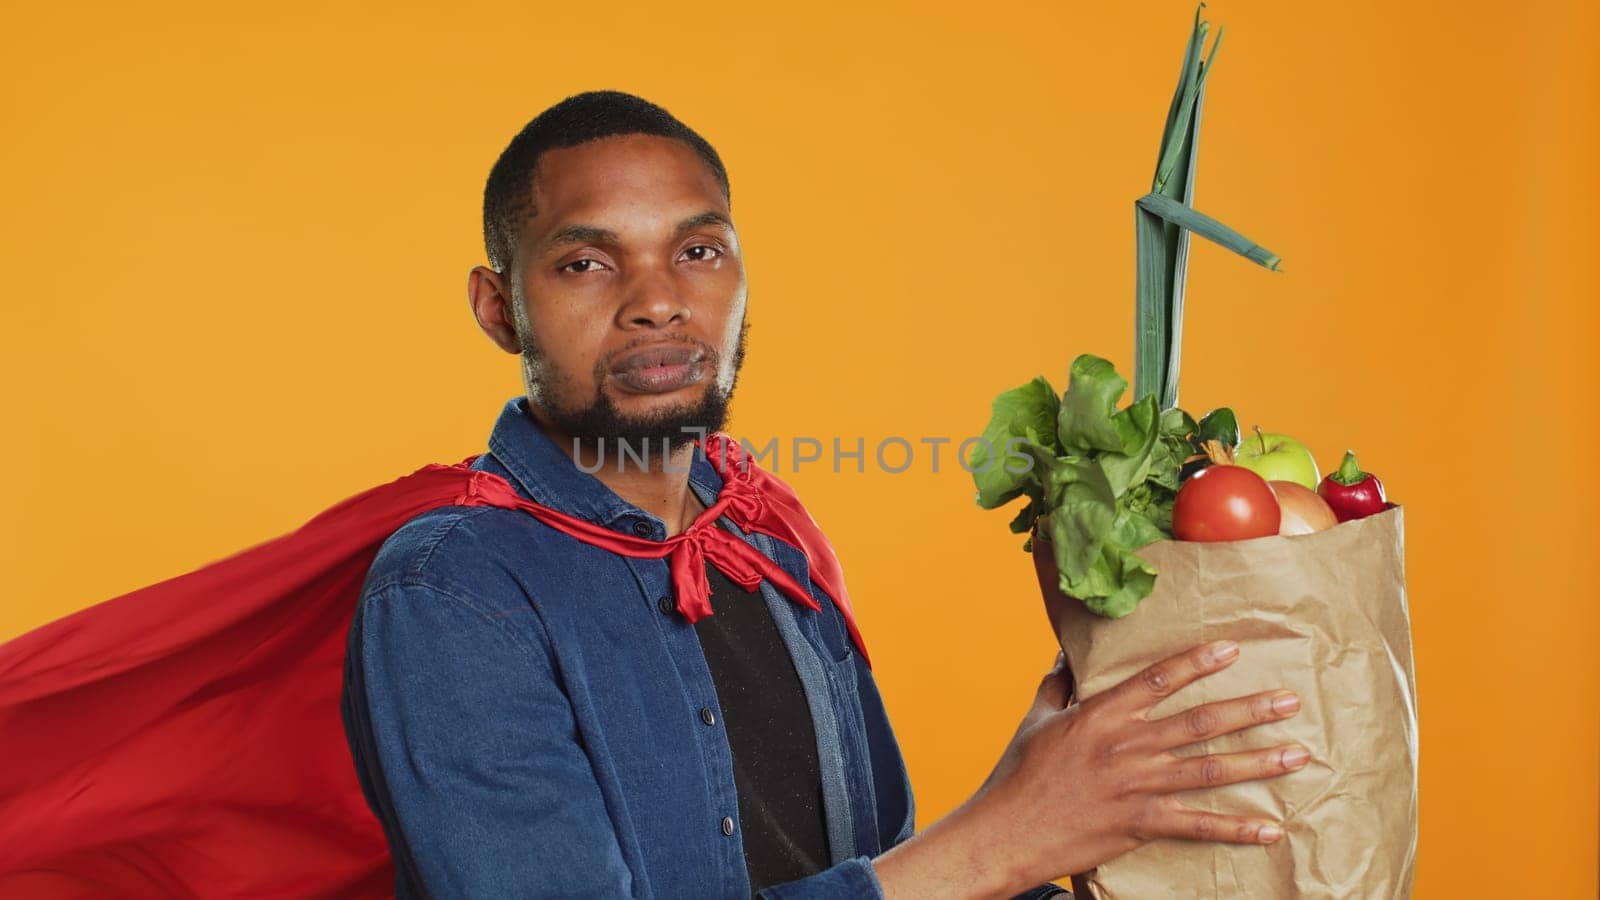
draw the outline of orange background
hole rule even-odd
[[[992,395],[1042,372],[1061,388],[1072,356],[1095,351],[1132,372],[1133,199],[1146,191],[1193,6],[1162,2],[941,8],[910,2],[761,8],[488,4],[280,4],[261,12],[213,4],[12,9],[0,40],[0,278],[9,508],[0,532],[8,599],[0,613],[1,638],[290,530],[332,502],[421,466],[479,451],[501,403],[522,390],[517,365],[477,331],[464,300],[467,268],[481,261],[480,190],[493,159],[527,119],[570,93],[609,86],[658,101],[709,138],[728,164],[751,289],[752,339],[729,430],[750,437],[964,437],[981,432]],[[1328,468],[1349,445],[1404,505],[1423,735],[1418,898],[1478,896],[1507,881],[1519,897],[1596,896],[1597,702],[1595,337],[1600,20],[1592,3],[1283,3],[1219,0],[1208,15],[1229,28],[1206,100],[1196,204],[1284,256],[1286,274],[1270,275],[1208,244],[1194,248],[1180,403],[1195,412],[1232,404],[1243,422],[1301,437]],[[1029,564],[1001,513],[976,509],[971,481],[946,449],[938,475],[924,453],[906,474],[781,465],[839,549],[927,824],[959,803],[987,775],[1055,653]]]

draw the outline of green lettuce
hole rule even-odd
[[[1084,353],[1072,362],[1067,390],[1058,397],[1047,379],[1040,377],[997,396],[989,423],[967,462],[977,487],[977,505],[990,510],[1023,496],[1028,499],[1009,526],[1013,533],[1031,533],[1036,524],[1049,541],[1060,573],[1060,589],[1100,615],[1115,618],[1128,614],[1154,589],[1156,571],[1134,552],[1154,541],[1171,538],[1172,507],[1180,481],[1180,473],[1201,434],[1221,438],[1230,424],[1237,443],[1237,428],[1230,410],[1217,410],[1205,418],[1206,429],[1180,408],[1158,411],[1154,393],[1119,409],[1118,404],[1129,384],[1106,359]],[[1031,552],[1031,537],[1022,547]]]
[[[1031,450],[1015,451],[1020,448],[1034,448],[1054,454],[1057,450],[1056,421],[1060,401],[1048,380],[1041,376],[1028,383],[999,395],[993,402],[990,424],[969,456],[968,466],[976,481],[979,505],[987,509],[995,508],[1025,493],[1042,496],[1042,488]]]

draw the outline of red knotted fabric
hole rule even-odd
[[[469,468],[477,454],[452,465],[434,464],[341,501],[290,533],[188,573],[112,598],[0,644],[0,896],[29,898],[210,897],[378,898],[392,895],[392,864],[380,824],[365,804],[346,743],[339,707],[347,631],[367,570],[384,540],[409,519],[441,505],[519,508],[560,530],[623,555],[668,559],[679,610],[692,622],[711,613],[703,564],[708,561],[750,591],[765,579],[794,601],[817,610],[816,599],[780,567],[714,522],[723,513],[745,530],[763,532],[803,551],[813,579],[843,613],[854,645],[870,666],[833,549],[790,487],[749,460],[734,439],[718,432],[699,442],[724,479],[719,498],[682,533],[659,542],[611,531],[525,500],[499,475]]]

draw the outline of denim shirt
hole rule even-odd
[[[349,633],[342,705],[346,732],[364,795],[383,826],[395,863],[395,898],[747,898],[753,895],[744,860],[732,761],[713,682],[693,626],[676,611],[666,559],[629,558],[582,542],[518,510],[447,505],[415,516],[386,540],[368,571]],[[882,889],[870,860],[914,833],[914,800],[906,768],[872,675],[849,639],[842,614],[813,582],[801,550],[759,532],[746,532],[724,516],[721,522],[810,588],[822,611],[804,609],[764,581],[750,601],[766,603],[795,664],[814,723],[830,862],[822,872],[760,891],[762,898],[881,898]],[[664,541],[665,525],[583,470],[530,419],[522,396],[506,401],[476,467],[500,475],[528,499],[622,532]],[[720,474],[697,446],[688,476],[691,489],[708,508],[721,490]],[[1043,884],[1018,897],[1051,897],[1061,888]]]

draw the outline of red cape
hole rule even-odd
[[[441,505],[528,506],[503,477],[469,468],[476,454],[454,465],[431,463],[407,476],[347,498],[292,532],[195,571],[107,600],[0,644],[0,896],[21,898],[210,897],[378,898],[392,895],[392,863],[380,823],[365,804],[342,728],[340,698],[348,628],[368,569],[383,541],[409,519]],[[805,552],[813,579],[843,612],[856,648],[867,658],[832,547],[788,486],[750,461],[736,474],[762,493],[761,518],[747,526],[785,540]]]

